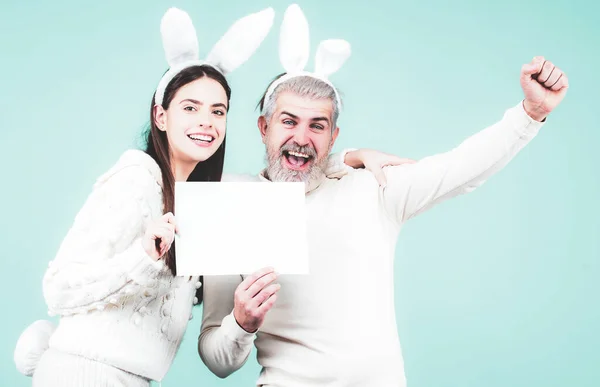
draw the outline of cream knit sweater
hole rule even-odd
[[[154,261],[144,251],[141,241],[149,222],[163,214],[161,171],[154,160],[143,151],[128,149],[111,169],[98,179],[92,192],[77,216],[43,278],[43,292],[51,315],[60,315],[60,321],[56,329],[48,322],[38,321],[25,330],[19,339],[15,352],[15,361],[19,371],[31,376],[39,359],[48,346],[58,350],[96,360],[153,380],[161,381],[172,364],[190,318],[196,291],[201,285],[197,278],[173,277],[162,260]],[[326,174],[339,175],[346,170],[340,154],[329,156]],[[224,180],[239,180],[243,177],[224,176]],[[210,259],[198,251],[199,259]]]
[[[244,276],[204,276],[204,294],[203,321],[197,347],[202,360],[216,375],[224,378],[239,369],[247,360],[254,345],[257,350],[257,361],[263,367],[255,385],[274,387],[406,387],[403,357],[396,322],[394,303],[394,266],[395,248],[399,234],[405,222],[444,201],[473,191],[506,166],[537,134],[543,124],[532,120],[519,104],[507,110],[501,120],[468,138],[451,151],[425,158],[414,164],[384,168],[388,185],[382,189],[368,171],[360,170],[351,171],[341,179],[325,179],[307,195],[308,231],[310,275],[281,275],[277,281],[281,285],[275,305],[268,313],[263,325],[256,334],[245,332],[237,323],[233,315],[234,293]],[[263,176],[256,178],[269,183]]]

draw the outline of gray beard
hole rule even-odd
[[[328,162],[328,154],[313,162],[307,171],[298,171],[287,169],[282,165],[284,155],[282,153],[281,149],[277,149],[267,148],[266,162],[267,164],[266,172],[268,179],[274,182],[303,182],[306,184],[320,179],[324,176],[326,167]]]

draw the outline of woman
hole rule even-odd
[[[161,381],[168,370],[179,347],[189,319],[197,290],[202,286],[199,278],[177,277],[173,241],[177,229],[173,213],[175,181],[220,181],[222,173],[225,149],[226,126],[231,90],[220,67],[197,64],[176,67],[170,62],[171,68],[159,85],[152,102],[146,149],[126,151],[114,166],[99,178],[45,274],[43,282],[44,294],[50,313],[60,315],[60,323],[56,328],[46,321],[39,321],[31,325],[20,338],[15,353],[15,361],[20,371],[33,377],[33,385],[38,386],[149,386],[151,380]],[[332,155],[329,173],[336,173],[338,155]],[[368,152],[370,158],[382,157]]]
[[[175,181],[218,181],[221,177],[225,147],[225,129],[231,91],[223,75],[210,66],[193,66],[185,69],[176,75],[166,88],[163,105],[152,105],[150,130],[145,151],[131,150],[125,152],[116,164],[98,180],[93,191],[80,212],[44,277],[44,294],[51,313],[60,315],[61,319],[33,375],[33,385],[78,385],[95,386],[108,385],[117,379],[126,386],[148,386],[150,380],[161,380],[167,371],[179,346],[190,316],[196,290],[199,285],[198,278],[176,277],[173,237],[176,230],[173,211]]]

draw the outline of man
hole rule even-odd
[[[309,76],[294,77],[282,83],[261,104],[262,114],[257,123],[267,149],[268,167],[259,175],[262,181],[306,181],[309,240],[310,276],[278,276],[268,268],[245,278],[234,276],[205,278],[205,298],[203,322],[199,342],[199,353],[205,364],[219,377],[226,377],[244,364],[254,344],[262,371],[256,385],[273,386],[406,386],[403,362],[396,326],[393,295],[393,269],[395,244],[403,223],[444,200],[472,191],[501,169],[526,145],[535,137],[549,113],[562,101],[568,87],[567,76],[549,61],[537,57],[522,67],[520,80],[525,99],[508,110],[500,121],[469,138],[450,152],[426,158],[414,164],[389,167],[384,170],[388,186],[380,187],[372,174],[360,169],[351,171],[340,179],[325,178],[321,169],[339,132],[337,125],[338,104],[333,88],[326,83]],[[294,214],[286,214],[281,225],[294,231]],[[353,155],[347,154],[346,163],[357,166]]]

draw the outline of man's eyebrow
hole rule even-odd
[[[311,121],[327,121],[325,122],[329,123],[329,118],[327,117],[323,116],[321,117],[316,117],[311,119]]]
[[[280,114],[280,116],[283,115],[287,115],[291,117],[291,118],[298,119],[298,116],[293,114],[286,111],[282,111]]]

